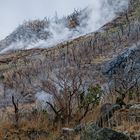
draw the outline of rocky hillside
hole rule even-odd
[[[18,111],[14,98],[19,103],[34,103],[36,96],[41,92],[47,93],[47,102],[58,117],[54,119],[57,123],[59,117],[64,124],[71,119],[78,123],[86,116],[86,109],[97,107],[96,105],[99,104],[98,100],[101,96],[101,103],[111,102],[109,97],[112,97],[112,102],[116,101],[117,105],[119,104],[119,109],[111,110],[111,114],[107,111],[107,115],[99,117],[92,129],[95,133],[83,132],[86,135],[81,135],[81,140],[87,140],[84,136],[88,135],[89,139],[95,138],[99,140],[103,139],[105,133],[108,140],[112,140],[117,135],[119,140],[130,139],[123,134],[115,131],[119,131],[118,126],[121,126],[123,121],[131,122],[128,120],[132,117],[137,115],[139,119],[139,110],[138,113],[131,112],[132,106],[140,102],[139,86],[140,78],[140,14],[140,0],[131,0],[128,9],[120,13],[119,16],[103,26],[98,31],[81,36],[58,44],[46,49],[44,48],[36,48],[25,50],[7,51],[10,53],[1,54],[0,57],[0,107],[14,104],[16,117]],[[9,36],[4,40],[0,42],[0,50],[7,49],[6,46],[11,46],[11,42],[25,42],[25,49],[31,43],[40,39],[47,40],[51,35],[51,33],[44,29],[49,25],[48,20],[39,21],[34,21],[28,22],[18,27],[13,34]],[[125,120],[123,115],[121,123],[117,122],[117,127],[109,123],[111,126],[106,126],[115,130],[103,128],[103,125],[95,127],[97,126],[104,116],[105,121],[108,116],[108,114],[113,121],[118,117],[116,112],[126,113],[126,115],[130,117]],[[75,17],[80,15],[77,12],[66,19],[66,27],[74,31],[79,24]],[[84,96],[81,95],[84,93],[88,93],[91,91],[94,93],[99,93],[95,96],[94,94],[86,98],[86,102],[81,102]],[[71,101],[73,102],[72,106],[65,113],[65,109]],[[122,100],[118,98],[116,99],[116,95],[123,95]],[[57,101],[56,104],[51,104],[54,97]],[[73,109],[77,107],[81,109],[78,113]],[[92,106],[88,104],[90,101],[96,103]],[[61,97],[59,93],[63,93],[65,98]],[[80,93],[80,97],[75,95],[76,92]],[[65,91],[68,91],[69,96],[65,95]],[[66,99],[74,96],[73,101],[71,98],[67,101]],[[83,113],[81,117],[77,116],[82,112]],[[134,102],[129,107],[128,103]],[[125,104],[125,109],[120,110]],[[74,104],[78,97],[78,103]],[[49,134],[45,131],[43,135]],[[92,88],[91,85],[98,85]],[[92,96],[97,102],[91,99]],[[26,36],[28,36],[29,40],[26,40]],[[81,130],[85,132],[85,127]],[[135,122],[140,122],[137,119]],[[50,114],[52,112],[47,110]],[[63,118],[69,119],[67,121]],[[123,101],[127,102],[127,105]],[[81,108],[84,106],[85,104],[85,108]],[[103,135],[103,137],[99,137]]]
[[[0,59],[0,65],[1,83],[7,87],[5,90],[9,88],[13,90],[19,88],[19,85],[15,84],[14,80],[17,81],[23,78],[28,83],[29,79],[34,83],[34,78],[36,78],[38,84],[42,82],[45,78],[39,75],[43,75],[43,71],[52,71],[63,67],[67,67],[78,70],[87,75],[86,80],[90,82],[96,82],[103,83],[105,82],[104,75],[110,76],[115,70],[121,68],[120,66],[126,67],[125,63],[129,63],[130,58],[137,62],[136,66],[140,65],[139,64],[139,42],[140,36],[139,9],[139,1],[130,1],[129,9],[111,22],[102,27],[98,32],[88,34],[75,39],[71,41],[67,41],[59,44],[54,47],[47,49],[35,49],[20,51],[15,52],[7,54],[1,54]],[[24,89],[28,90],[33,86],[30,84],[28,84],[29,88]],[[28,34],[28,33],[25,29],[25,33]],[[6,41],[7,44],[10,41]],[[92,75],[89,78],[88,75]],[[45,26],[44,24],[41,26]]]

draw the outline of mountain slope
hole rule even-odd
[[[21,50],[12,51],[8,49],[0,55],[0,96],[1,126],[1,132],[0,137],[10,139],[29,139],[33,138],[48,139],[68,139],[76,136],[75,140],[85,139],[89,138],[94,139],[120,139],[120,134],[122,135],[122,139],[130,137],[135,140],[140,138],[139,134],[140,130],[140,78],[140,2],[139,0],[131,0],[129,4],[129,8],[110,22],[101,27],[98,31],[94,32],[62,42],[49,48],[42,47],[23,50],[23,43],[21,48]],[[24,41],[25,48],[28,48],[29,44],[40,39],[46,40],[51,36],[49,31],[42,30],[42,26],[47,26],[39,22],[41,25],[41,29],[32,26],[32,22],[27,22],[26,24],[22,25],[11,35],[0,43],[2,44],[1,48],[6,49],[13,40],[14,37],[16,42]],[[63,126],[73,127],[75,129],[63,128],[60,135],[60,130]],[[87,105],[90,101],[95,103],[91,104],[91,109]],[[76,30],[76,27],[72,25],[72,30]],[[38,105],[37,111],[33,106]],[[83,99],[83,91],[86,93]],[[39,110],[40,105],[43,111]],[[47,107],[51,106],[51,110]],[[100,129],[97,125],[102,127]],[[74,25],[78,25],[76,22]],[[116,130],[116,132],[111,130]]]
[[[78,71],[84,75],[84,78],[88,85],[89,84],[94,83],[98,83],[102,84],[106,83],[108,78],[103,74],[107,74],[109,77],[109,71],[115,69],[119,69],[121,65],[126,62],[126,59],[122,59],[124,55],[127,55],[127,60],[129,60],[129,55],[131,56],[131,53],[121,53],[126,51],[133,46],[136,46],[133,48],[139,48],[140,34],[140,24],[138,19],[140,15],[136,13],[139,9],[139,0],[131,1],[130,3],[128,11],[121,14],[120,16],[108,23],[96,32],[85,35],[77,38],[73,40],[64,42],[57,45],[53,47],[46,49],[35,49],[23,50],[7,54],[1,54],[0,59],[0,64],[1,86],[3,87],[2,94],[10,95],[12,92],[25,94],[29,93],[33,95],[40,90],[46,90],[43,84],[47,79],[48,73],[51,75],[60,69],[66,68],[71,69]],[[140,56],[138,49],[134,49],[137,55],[133,55],[132,61],[138,61]],[[116,57],[119,55],[121,57]],[[129,66],[129,61],[127,62]]]

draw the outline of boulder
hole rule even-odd
[[[135,104],[131,106],[130,109],[140,110],[140,104]]]
[[[97,130],[93,129],[88,130],[88,129],[81,134],[81,136],[80,140],[129,140],[129,137],[122,133],[117,132],[113,130],[106,128],[101,128]]]
[[[69,134],[74,134],[74,129],[70,128],[62,128],[61,131],[62,134],[71,135]]]

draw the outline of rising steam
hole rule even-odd
[[[88,7],[83,10],[81,10],[79,15],[77,17],[78,22],[76,26],[73,27],[75,28],[69,28],[67,22],[67,18],[60,18],[56,16],[53,18],[49,20],[49,24],[43,29],[44,31],[45,32],[49,34],[50,35],[46,38],[48,39],[36,39],[36,38],[31,41],[28,40],[28,36],[23,42],[21,38],[19,41],[19,39],[15,42],[13,44],[13,42],[4,48],[0,53],[2,53],[6,52],[10,50],[24,49],[37,48],[39,47],[44,48],[50,47],[55,45],[58,43],[65,41],[70,40],[79,36],[84,35],[88,33],[93,32],[97,30],[102,26],[116,17],[118,13],[122,12],[127,9],[129,1],[130,0],[92,0],[92,1]]]

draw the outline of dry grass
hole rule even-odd
[[[24,132],[32,130],[38,130],[36,131],[44,130],[48,132],[49,132],[49,138],[48,136],[47,140],[54,140],[58,137],[60,136],[60,131],[62,127],[67,127],[71,128],[75,125],[75,121],[73,120],[69,123],[71,124],[61,124],[60,122],[54,123],[54,122],[49,120],[48,117],[47,113],[43,112],[35,113],[36,114],[29,113],[28,115],[23,113],[21,116],[22,116],[19,121],[19,125],[17,130],[13,125],[13,119],[14,115],[13,111],[14,111],[12,107],[8,107],[3,113],[2,111],[0,112],[4,114],[0,116],[4,116],[5,117],[1,118],[0,125],[0,139],[3,139],[5,135],[9,135],[9,139],[7,140],[11,140],[14,138],[11,136],[15,134],[15,132],[19,133],[19,131],[24,131]],[[82,121],[82,123],[85,123],[90,121],[94,121],[97,119],[97,115],[99,111],[99,106],[93,110],[90,111]],[[28,112],[32,110],[30,109],[33,108],[29,105],[27,105],[25,106],[24,111],[26,107],[26,111]],[[22,140],[26,139],[27,140],[29,139],[25,137],[24,134],[19,134]],[[41,136],[36,140],[45,140],[47,139],[43,136]],[[80,139],[79,136],[76,136],[74,140],[78,140]],[[20,110],[21,109],[24,107],[20,106]]]
[[[52,126],[48,120],[47,116],[48,115],[42,112],[36,114],[32,114],[31,111],[32,105],[27,104],[27,105],[24,106],[24,108],[23,112],[22,112],[20,114],[18,129],[14,127],[14,111],[12,107],[9,107],[5,108],[5,111],[1,110],[0,111],[1,115],[0,122],[0,139],[3,139],[5,135],[11,135],[8,137],[10,137],[16,132],[21,131],[25,132],[33,130],[38,131],[46,131],[46,132],[51,130],[52,133],[56,133],[54,129],[52,129],[53,125]],[[23,106],[21,106],[20,105],[19,110],[22,111],[23,108]],[[41,136],[40,140],[45,140],[46,138],[43,139],[44,136]],[[19,135],[23,138],[22,139],[24,140],[24,136],[21,136],[22,134]],[[7,139],[10,140],[10,139],[11,138]],[[25,111],[26,109],[26,112],[24,112]],[[25,139],[27,140],[27,138]]]
[[[100,105],[97,106],[97,107],[88,112],[84,119],[83,118],[82,123],[83,123],[92,122],[90,121],[95,122],[96,121],[99,115],[100,109]]]
[[[20,117],[19,130],[25,131],[36,130],[38,131],[43,130],[49,132],[49,137],[48,135],[47,140],[56,140],[60,135],[60,131],[62,127],[67,127],[72,128],[75,124],[74,120],[71,121],[70,124],[62,124],[59,122],[54,123],[54,122],[49,120],[48,117],[48,115],[44,112],[40,112],[36,114],[28,113],[30,114],[26,115],[28,114],[22,115],[21,119]],[[128,118],[128,114],[130,114],[130,110],[128,109],[122,109],[120,110],[115,112],[111,120],[116,122],[116,126],[111,128],[119,132],[126,132],[130,134],[132,133],[135,134],[139,134],[140,132],[140,122],[133,121]],[[18,130],[13,127],[13,120],[12,122],[10,117],[9,119],[9,114],[13,112],[12,108],[7,108],[7,111],[3,112],[3,115],[5,115],[2,119],[1,117],[0,126],[0,139],[4,139],[3,138],[5,135],[5,133],[7,129],[9,133],[8,133],[11,137],[11,139],[9,138],[8,140],[13,140],[12,134],[16,132],[19,133]],[[98,105],[98,106],[90,111],[82,121],[81,123],[86,124],[84,123],[95,122],[98,118],[99,114],[101,105]],[[37,140],[46,140],[46,137],[42,135],[43,136],[39,136]],[[80,137],[81,136],[77,135],[71,140],[80,140]],[[27,140],[29,139],[21,134],[20,133],[21,139],[22,140]],[[30,107],[32,106],[28,105],[25,105],[26,109],[31,111]]]

